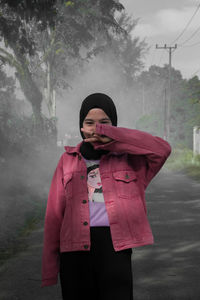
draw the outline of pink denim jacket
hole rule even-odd
[[[115,251],[131,248],[153,243],[153,236],[148,222],[145,201],[145,190],[151,180],[161,168],[169,155],[171,151],[170,145],[164,140],[159,137],[155,137],[147,133],[137,130],[117,127],[101,124],[97,124],[96,133],[110,137],[113,141],[109,143],[101,145],[96,144],[95,148],[109,150],[109,153],[103,156],[100,161],[100,172],[104,197],[109,220],[113,245]],[[75,147],[65,147],[66,151],[61,157],[53,177],[49,194],[45,219],[44,242],[42,270],[42,286],[52,285],[57,283],[57,279],[59,270],[59,253],[71,251],[90,251],[90,222],[87,183],[87,170],[85,162],[80,153],[80,144]]]

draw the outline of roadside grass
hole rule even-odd
[[[193,155],[193,151],[191,149],[185,148],[181,149],[179,148],[175,148],[177,149],[173,149],[172,153],[168,160],[167,161],[165,166],[170,170],[180,172],[182,172],[186,174],[192,178],[198,181],[200,181],[200,154],[196,155]]]
[[[45,207],[41,204],[37,204],[37,206],[35,207],[33,212],[28,215],[25,219],[23,226],[21,227],[16,231],[15,238],[12,239],[6,247],[4,247],[0,248],[0,267],[9,259],[15,256],[19,253],[26,250],[28,246],[27,243],[26,239],[33,230],[36,229],[37,225],[44,217]]]

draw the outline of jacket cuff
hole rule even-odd
[[[115,142],[117,141],[111,138],[112,140],[109,142],[104,144],[99,142],[97,142],[93,143],[94,149],[96,150],[100,149],[104,150],[103,149],[111,151],[113,150],[113,144],[117,143]],[[105,130],[103,129],[106,128],[100,125],[102,124],[97,123],[96,128],[96,130],[97,134],[101,135],[105,135],[109,137],[110,137],[109,135],[105,134]],[[105,126],[109,126],[111,125],[107,125]]]
[[[42,280],[41,288],[42,287],[54,285],[56,285],[58,281],[57,278],[53,278],[49,279],[46,279]]]
[[[105,129],[104,131],[105,127],[101,125],[103,124],[98,123],[96,125],[96,130],[97,134],[105,135]],[[111,125],[105,125],[108,126],[113,126]]]

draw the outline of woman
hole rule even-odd
[[[161,168],[171,151],[170,145],[162,139],[141,131],[117,127],[117,114],[115,106],[111,98],[104,94],[97,93],[90,95],[83,101],[80,112],[80,129],[83,141],[75,147],[65,147],[65,152],[61,157],[53,177],[48,200],[45,221],[45,228],[43,258],[43,286],[56,284],[59,272],[63,298],[77,300],[83,299],[106,300],[133,300],[131,260],[132,248],[153,243],[153,236],[147,218],[144,191],[151,180]]]

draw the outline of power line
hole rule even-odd
[[[182,31],[178,36],[171,44],[173,44],[179,40],[180,38],[185,32],[191,23],[193,19],[197,13],[200,8],[200,3],[199,3],[195,10],[195,11],[192,16],[189,20],[188,22]]]
[[[200,25],[190,37],[180,44],[177,46],[181,47],[185,45],[183,44],[185,44],[193,38],[200,30]]]
[[[165,50],[168,50],[164,47],[159,47],[154,49],[161,49],[162,50],[161,55],[159,61],[157,65],[160,66],[161,62],[163,58],[163,56],[165,52]],[[171,51],[172,54],[177,48],[177,44],[175,48],[171,47],[173,48]]]
[[[176,46],[167,46],[165,43],[164,47],[159,47],[156,43],[156,49],[167,50],[169,50],[169,66],[171,64],[171,60],[172,54],[177,48],[177,44],[174,45]],[[162,57],[164,52],[163,50],[162,54],[161,59]]]
[[[197,42],[193,44],[187,45],[183,45],[182,48],[191,47],[192,47],[196,46],[200,44],[200,41]]]

